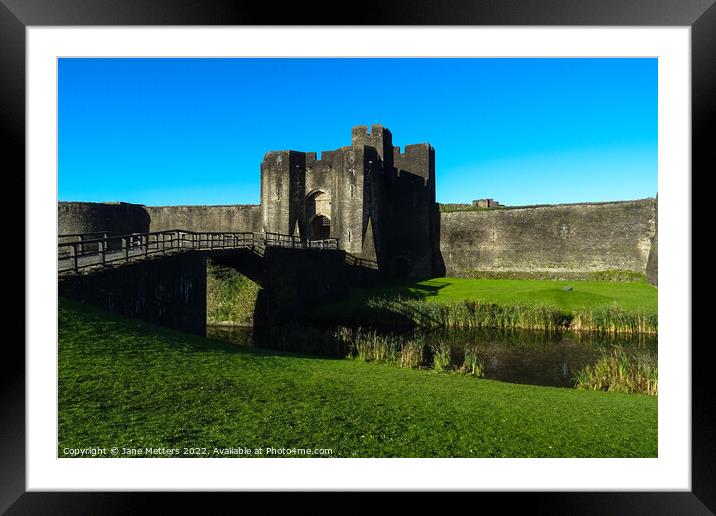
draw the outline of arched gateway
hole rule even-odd
[[[316,190],[308,195],[306,199],[306,218],[308,221],[308,236],[310,240],[322,240],[330,237],[331,227],[331,223],[330,219],[331,213],[331,199],[330,194],[322,190]]]

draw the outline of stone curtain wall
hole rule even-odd
[[[117,234],[139,233],[177,229],[183,229],[193,231],[214,231],[218,232],[261,231],[261,213],[259,205],[172,206],[154,207],[124,203],[58,202],[58,235],[98,232],[105,231]]]
[[[439,215],[439,243],[447,275],[466,276],[476,271],[497,272],[555,272],[584,273],[608,270],[623,270],[646,273],[650,281],[656,285],[658,256],[656,229],[657,199],[651,198],[631,201],[556,205],[473,211],[444,212]],[[125,233],[168,230],[177,228],[198,231],[262,231],[261,209],[259,205],[197,206],[148,207],[123,203],[60,202],[58,206],[58,229],[60,234],[102,231]],[[339,226],[340,216],[330,222]],[[332,200],[341,206],[341,198]]]
[[[63,202],[59,202],[58,207],[58,235],[100,232],[106,232],[123,234],[137,232],[148,232],[150,225],[149,215],[143,206],[134,204],[122,203]]]
[[[647,264],[646,272],[647,278],[651,284],[656,285],[658,284],[658,215],[655,219],[655,231]],[[655,202],[657,214],[658,212],[658,194]]]
[[[175,229],[183,229],[191,231],[225,232],[237,232],[244,231],[261,232],[261,213],[259,205],[240,205],[208,206],[197,205],[195,206],[180,206],[144,207],[151,221],[150,226],[150,231],[159,231]]]
[[[476,211],[463,211],[442,213],[440,247],[448,276],[468,275],[475,271],[506,272],[589,272],[609,270],[624,270],[645,273],[656,231],[656,200],[650,198],[641,200],[599,203],[570,204]],[[651,260],[656,261],[656,249]]]

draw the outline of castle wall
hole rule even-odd
[[[100,232],[108,232],[118,234],[127,234],[137,232],[147,232],[150,226],[150,219],[145,209],[142,205],[123,203],[64,202],[58,202],[58,235]]]
[[[58,202],[58,235],[69,234],[104,232],[119,234],[140,233],[177,229],[183,229],[191,231],[225,231],[229,232],[242,231],[261,232],[260,205],[201,205],[179,206],[148,206],[120,203]]]
[[[456,276],[468,274],[472,271],[578,272],[588,272],[615,269],[645,273],[656,230],[656,203],[654,198],[630,201],[557,205],[494,210],[442,213],[440,217],[440,247],[446,267],[446,274]]]
[[[305,229],[304,222],[305,168],[306,154],[294,151],[273,151],[266,154],[261,165],[261,201],[262,227],[263,231],[297,235],[304,234]]]
[[[334,176],[334,190],[332,202],[332,208],[333,214],[331,234],[338,239],[340,248],[352,254],[360,254],[362,247],[362,242],[364,207],[363,195],[365,172],[367,161],[365,147],[343,147],[340,154],[342,162],[341,169]]]
[[[428,276],[440,274],[441,270],[437,266],[439,251],[436,244],[439,237],[439,230],[435,223],[440,221],[434,217],[437,207],[435,203],[434,163],[434,151],[429,144],[407,145],[403,154],[399,153],[399,149],[395,148],[393,153],[395,169],[388,173],[386,184],[386,208],[389,236],[387,240],[387,253],[390,257],[389,270],[396,275]]]
[[[334,172],[343,164],[336,159],[336,152],[323,152],[321,160],[315,160],[315,153],[307,153],[306,162],[306,174],[305,185],[306,195],[318,190],[320,190],[332,195],[334,189],[333,178]]]
[[[350,146],[323,152],[320,161],[314,152],[277,151],[267,152],[261,165],[261,205],[147,207],[122,203],[58,203],[59,233],[79,233],[99,231],[125,233],[181,229],[197,231],[263,231],[297,235],[306,238],[313,234],[339,239],[339,248],[354,255],[377,261],[381,270],[389,276],[421,276],[466,275],[474,271],[497,272],[559,272],[579,273],[612,269],[645,272],[650,281],[657,283],[657,254],[656,199],[447,212],[440,213],[435,198],[435,150],[428,144],[407,145],[403,153],[392,145],[391,131],[374,124],[370,131],[364,126],[353,127]],[[317,213],[330,219],[330,233],[323,217],[311,230],[311,222]],[[472,205],[449,205],[455,209]]]
[[[316,153],[306,153],[305,191],[306,195],[305,216],[306,225],[310,226],[315,215],[319,214],[328,217],[331,223],[330,238],[336,238],[337,230],[336,222],[337,216],[334,200],[336,193],[335,174],[342,172],[342,154],[338,151],[323,151],[321,160],[316,160]],[[311,238],[316,237],[308,230],[305,235]]]
[[[262,227],[266,232],[295,233],[294,226],[302,237],[320,233],[319,228],[310,229],[314,216],[319,213],[330,218],[330,237],[338,239],[340,248],[352,254],[378,261],[381,267],[390,270],[401,269],[408,274],[425,276],[435,272],[439,219],[435,217],[434,149],[428,144],[407,145],[402,155],[392,144],[392,136],[389,130],[374,124],[370,130],[365,126],[352,127],[351,145],[332,151],[323,151],[320,161],[314,152],[279,151],[266,153],[261,168],[261,193]],[[394,262],[397,257],[404,261],[397,268]],[[394,161],[398,162],[400,170],[394,169]]]
[[[191,205],[189,206],[163,206],[159,207],[151,206],[144,207],[150,219],[149,231],[159,231],[175,229],[183,229],[191,231],[228,232],[248,231],[261,232],[261,210],[259,205]]]
[[[361,247],[358,255],[366,259],[376,261],[384,268],[388,233],[386,225],[390,223],[385,216],[385,212],[387,204],[386,176],[385,163],[381,159],[377,149],[373,147],[364,147],[364,160],[366,164],[366,171],[363,177],[363,186],[361,194],[362,202],[362,213],[360,229]]]
[[[651,251],[650,251],[647,263],[646,272],[647,278],[651,284],[656,285],[658,284],[658,194],[655,202],[657,215],[655,219],[655,230],[651,245]]]

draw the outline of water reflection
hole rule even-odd
[[[615,346],[621,347],[633,355],[647,355],[656,360],[658,346],[657,337],[652,335],[632,336],[608,336],[589,333],[552,333],[521,331],[505,331],[481,329],[475,330],[464,330],[455,329],[430,332],[425,336],[428,343],[449,343],[452,353],[453,363],[462,364],[464,359],[464,350],[467,345],[476,346],[486,365],[485,377],[506,382],[551,386],[570,387],[574,386],[574,372],[581,370],[587,365],[593,364],[603,356],[603,352]]]
[[[254,346],[253,333],[253,328],[249,326],[233,326],[211,325],[207,325],[207,329],[206,334],[207,338],[231,342],[243,346]]]
[[[611,348],[620,347],[632,355],[656,362],[658,345],[657,337],[653,335],[613,336],[588,333],[550,333],[531,331],[508,331],[489,329],[442,329],[438,330],[415,330],[408,333],[390,335],[399,340],[418,339],[424,342],[427,349],[436,344],[449,345],[452,364],[458,367],[464,363],[466,346],[476,350],[485,366],[483,377],[507,382],[549,386],[570,387],[575,386],[574,373],[596,362]],[[304,353],[335,356],[346,355],[349,350],[336,341],[336,328],[320,328],[290,327],[258,332],[248,327],[230,327],[208,326],[207,337],[233,342],[239,345],[254,346]]]

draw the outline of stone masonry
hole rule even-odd
[[[364,125],[352,128],[351,145],[332,151],[323,151],[319,160],[315,152],[273,151],[266,154],[261,165],[261,218],[263,231],[289,234],[306,239],[338,238],[340,248],[356,256],[377,261],[382,270],[397,276],[436,276],[443,272],[438,245],[439,237],[439,216],[435,196],[435,150],[427,143],[407,145],[402,153],[393,145],[390,130],[374,124],[370,131]]]

